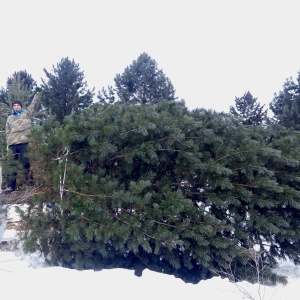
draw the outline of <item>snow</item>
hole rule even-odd
[[[77,299],[116,298],[133,300],[138,299],[182,299],[207,299],[238,300],[245,299],[292,300],[300,299],[297,293],[300,289],[300,267],[296,266],[291,262],[287,261],[280,264],[279,272],[287,277],[289,283],[285,286],[280,285],[273,287],[244,282],[235,284],[219,277],[201,281],[197,284],[188,284],[173,276],[145,270],[142,277],[135,276],[133,271],[125,269],[116,269],[97,271],[90,270],[80,271],[59,267],[53,267],[45,266],[43,259],[37,254],[26,255],[20,250],[0,251],[0,272],[1,294],[7,296],[10,300],[27,298],[32,300],[39,299]],[[16,230],[7,228],[4,232],[2,243],[8,241],[16,237]],[[18,218],[12,205],[8,210],[8,218],[16,219]]]

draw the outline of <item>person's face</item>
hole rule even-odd
[[[14,110],[21,110],[21,105],[19,104],[14,104],[13,107]]]

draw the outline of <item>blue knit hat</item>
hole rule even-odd
[[[22,107],[23,106],[21,101],[19,100],[15,100],[11,103],[13,104],[11,105],[18,104]]]

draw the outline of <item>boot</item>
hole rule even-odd
[[[3,190],[2,189],[2,193],[7,194],[9,194],[14,191],[14,189],[10,187],[7,188]]]

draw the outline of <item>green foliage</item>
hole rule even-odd
[[[27,86],[21,79],[20,73],[15,73],[15,74],[12,78],[8,80],[9,84],[7,88],[7,99],[11,106],[12,101],[18,99],[22,101],[24,108],[25,108],[29,101],[32,94],[31,89],[32,91],[32,85]]]
[[[191,112],[180,102],[163,101],[150,106],[122,105],[95,105],[78,115],[74,114],[64,120],[64,126],[49,120],[41,127],[36,127],[32,133],[31,161],[39,193],[23,215],[25,248],[29,251],[40,249],[50,263],[81,269],[90,268],[97,269],[119,267],[133,269],[139,276],[144,268],[175,275],[185,281],[195,283],[202,279],[211,277],[216,269],[220,269],[229,264],[235,264],[236,278],[243,278],[244,265],[252,259],[245,250],[257,244],[265,251],[264,262],[271,268],[276,265],[276,257],[289,257],[297,263],[299,250],[298,240],[299,216],[299,140],[296,133],[277,125],[267,127],[255,126],[246,127],[229,115],[198,109]],[[50,202],[52,209],[45,209]]]
[[[30,74],[28,74],[26,70],[23,70],[16,72],[11,76],[7,79],[7,87],[11,86],[16,79],[17,78],[19,78],[20,82],[22,82],[22,87],[27,90],[31,90],[36,86],[36,82],[35,81]]]
[[[156,61],[151,58],[148,54],[142,53],[130,66],[125,69],[122,75],[118,74],[115,78],[115,88],[108,86],[108,90],[102,89],[97,96],[101,103],[113,103],[117,101],[121,103],[142,104],[156,103],[162,100],[172,101],[175,100],[175,91],[170,79],[165,76],[162,70],[158,69]]]
[[[43,91],[42,101],[46,111],[43,118],[47,118],[52,115],[62,124],[64,117],[74,113],[81,113],[82,110],[88,107],[92,104],[94,92],[87,89],[87,83],[84,79],[84,72],[81,71],[79,65],[67,58],[63,58],[55,67],[53,65],[52,73],[44,69],[47,79],[42,79],[42,83],[41,87]]]
[[[259,125],[264,123],[267,119],[267,110],[268,109],[264,110],[264,105],[261,106],[258,102],[257,104],[257,98],[253,98],[252,94],[249,91],[242,96],[244,97],[237,98],[236,96],[235,103],[235,108],[234,106],[230,106],[230,114],[237,117],[241,118],[243,124],[246,125]]]
[[[7,79],[7,99],[9,104],[10,102],[10,106],[12,101],[18,99],[23,101],[25,106],[28,105],[34,93],[34,90],[36,86],[36,83],[30,74],[28,74],[26,70],[24,71],[20,71],[16,72],[11,76]]]
[[[300,107],[300,95],[299,91],[300,79],[300,74],[299,72],[296,84],[291,78],[286,80],[283,86],[283,91],[280,91],[277,95],[276,92],[274,98],[270,104],[270,108],[274,115],[273,121],[282,125],[288,128],[293,128],[299,131],[300,127],[300,113],[299,115]]]

